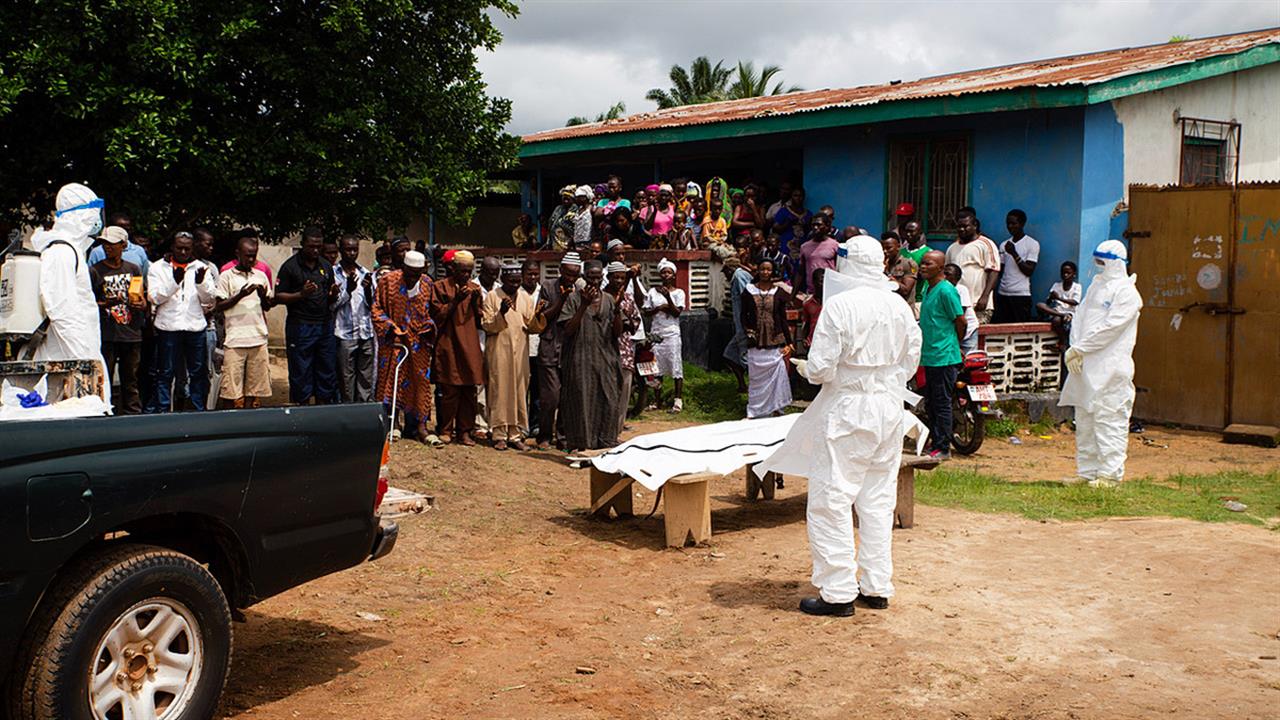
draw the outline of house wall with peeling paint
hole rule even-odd
[[[1280,81],[1280,64],[1269,64],[1250,69],[1127,97],[1112,101],[1116,116],[1124,130],[1125,164],[1125,184],[1178,184],[1182,130],[1174,115],[1220,121],[1241,122],[1240,181],[1280,181]]]

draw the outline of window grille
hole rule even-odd
[[[1241,127],[1239,123],[1209,120],[1196,118],[1179,117],[1178,121],[1181,127],[1180,168],[1179,184],[1187,186],[1236,184],[1238,180],[1238,165]]]
[[[897,206],[906,201],[913,205],[926,235],[949,235],[955,232],[954,214],[956,210],[968,204],[969,192],[969,151],[968,138],[951,136],[925,139],[897,140],[890,142],[886,224],[892,223]]]

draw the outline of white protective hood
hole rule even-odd
[[[860,287],[869,287],[893,291],[897,286],[884,275],[884,253],[881,243],[870,236],[860,235],[846,240],[837,251],[836,272],[824,274],[823,304],[844,291]]]

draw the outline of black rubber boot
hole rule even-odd
[[[845,617],[852,616],[854,612],[854,603],[829,603],[819,597],[803,599],[800,604],[801,611],[811,615]]]

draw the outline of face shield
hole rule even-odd
[[[1091,278],[1100,278],[1107,280],[1126,277],[1127,249],[1119,240],[1107,240],[1099,244],[1093,253],[1090,275]]]
[[[892,286],[884,274],[884,250],[879,240],[861,234],[846,241],[837,250],[836,272],[828,272],[824,274],[824,302],[842,291],[859,287],[877,287],[887,290]]]

